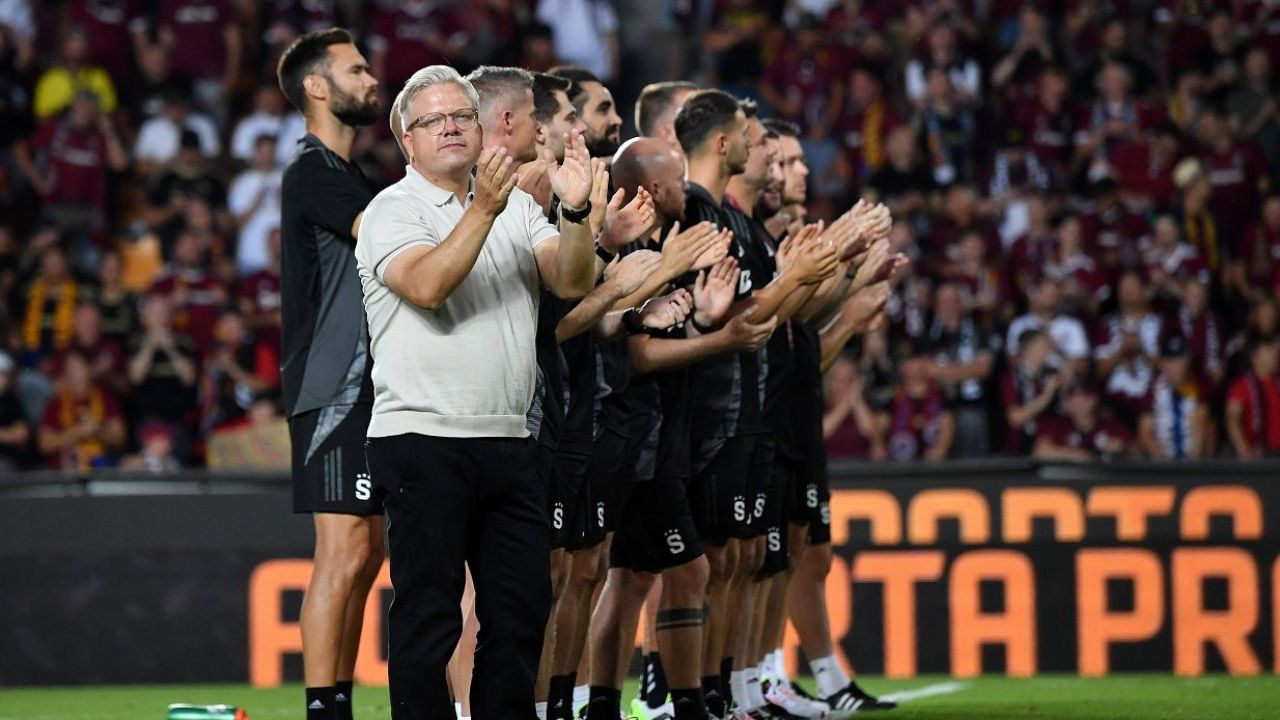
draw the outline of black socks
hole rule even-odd
[[[309,687],[305,689],[306,711],[306,720],[337,720],[335,699],[336,689],[333,685],[325,687]]]

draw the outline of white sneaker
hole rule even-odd
[[[674,720],[674,706],[669,697],[665,704],[656,708],[651,707],[643,700],[639,698],[633,699],[630,706],[631,716],[637,720]]]
[[[822,701],[805,698],[796,693],[786,681],[780,682],[762,681],[762,688],[765,698],[769,703],[778,707],[790,715],[802,718],[824,718],[829,714],[831,709],[829,705]]]

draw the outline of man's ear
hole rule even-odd
[[[329,84],[326,78],[318,74],[313,73],[304,77],[303,82],[303,88],[305,93],[309,99],[321,101],[327,100],[329,95]]]
[[[727,147],[728,135],[723,132],[718,132],[716,136],[716,145],[717,153],[722,156],[727,155]]]
[[[504,134],[511,135],[514,124],[512,121],[513,113],[508,110],[503,110],[499,117],[499,125],[502,129]]]
[[[549,130],[542,122],[535,122],[535,142],[540,148],[546,144],[549,136]]]

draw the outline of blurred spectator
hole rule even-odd
[[[831,459],[885,459],[886,453],[883,437],[873,410],[865,398],[863,384],[858,368],[852,360],[842,356],[832,365],[824,379],[825,409],[823,420],[823,433],[828,455]]]
[[[108,114],[115,112],[117,101],[116,90],[111,78],[103,68],[89,64],[89,44],[84,28],[80,26],[72,26],[64,29],[58,62],[43,73],[36,85],[34,95],[34,112],[38,119],[49,119],[59,114],[70,105],[79,90],[86,90],[94,95],[103,111]]]
[[[166,309],[171,308],[173,313],[173,329],[186,338],[190,338],[199,352],[199,357],[206,357],[214,347],[214,328],[219,311],[227,301],[226,289],[207,268],[207,250],[197,233],[185,228],[178,236],[174,244],[172,262],[155,280],[148,295],[165,297],[169,302]]]
[[[1177,304],[1183,282],[1192,279],[1207,286],[1212,280],[1212,276],[1203,260],[1192,246],[1182,242],[1177,223],[1169,215],[1159,215],[1155,220],[1150,243],[1143,253],[1143,267],[1150,285],[1152,297],[1158,302],[1163,301],[1166,305]]]
[[[1014,97],[1030,94],[1038,76],[1058,59],[1050,35],[1050,28],[1043,14],[1033,3],[1024,4],[1018,16],[1017,38],[1005,56],[994,65],[991,74],[991,84],[998,89],[1008,88],[1008,94]]]
[[[275,164],[276,139],[272,136],[265,135],[258,138],[251,166],[238,175],[232,183],[227,200],[228,208],[239,231],[236,253],[236,263],[241,276],[248,276],[266,267],[271,261],[267,245],[268,235],[280,225],[280,191],[282,172]]]
[[[776,113],[799,126],[810,143],[828,139],[845,105],[845,86],[840,77],[845,68],[840,67],[836,55],[824,42],[822,20],[809,13],[801,13],[792,41],[784,42],[774,55],[761,80],[758,94]],[[811,167],[816,163],[812,153],[806,150],[806,158]]]
[[[1268,192],[1270,185],[1264,158],[1254,145],[1235,140],[1227,119],[1216,110],[1207,109],[1201,114],[1198,126],[1198,135],[1203,147],[1200,157],[1203,169],[1212,188],[1210,204],[1225,239],[1239,238],[1247,223],[1258,214],[1261,196]]]
[[[170,245],[173,237],[187,222],[187,215],[193,201],[202,201],[209,208],[224,207],[227,198],[225,186],[215,175],[201,152],[199,139],[196,133],[190,130],[184,130],[181,135],[178,153],[170,164],[159,176],[149,191],[147,219],[150,226]]]
[[[129,118],[134,128],[140,128],[151,119],[162,116],[171,97],[191,98],[192,90],[191,79],[174,72],[168,50],[161,44],[145,44],[137,51],[138,69],[131,77],[127,86],[128,108]]]
[[[976,234],[984,243],[987,256],[994,257],[999,255],[1001,250],[998,233],[994,225],[979,212],[977,196],[973,188],[966,185],[957,184],[946,189],[941,214],[935,221],[927,243],[923,270],[932,277],[941,277],[947,274],[948,266],[960,259],[960,241],[965,235]]]
[[[205,366],[202,430],[207,433],[227,429],[242,423],[253,404],[279,386],[279,356],[276,350],[264,343],[256,342],[245,326],[243,318],[235,312],[228,312],[219,317],[215,332],[216,342],[213,352]]]
[[[106,251],[101,257],[98,268],[97,283],[94,299],[100,318],[102,337],[124,348],[137,326],[137,296],[122,286],[122,261],[119,253],[115,251]]]
[[[1081,219],[1081,228],[1086,249],[1091,257],[1096,259],[1100,268],[1106,275],[1109,283],[1115,282],[1120,272],[1141,267],[1140,247],[1149,241],[1150,228],[1141,216],[1128,210],[1121,200],[1116,182],[1110,177],[1104,177],[1094,181],[1089,188],[1093,199],[1092,208]]]
[[[907,126],[895,128],[889,135],[886,144],[887,162],[870,177],[869,184],[883,202],[890,207],[896,217],[904,218],[925,207],[927,194],[935,188],[932,172],[920,157],[913,132]]]
[[[156,474],[172,473],[181,469],[181,464],[175,453],[174,431],[162,423],[152,421],[143,424],[138,430],[136,435],[139,453],[123,458],[119,467],[124,470],[141,471]]]
[[[134,148],[134,156],[143,175],[154,175],[179,154],[184,133],[191,132],[196,138],[199,152],[206,157],[216,157],[221,149],[217,127],[208,116],[191,111],[189,95],[175,88],[168,91],[164,97],[161,114],[146,121],[141,127]]]
[[[1023,99],[1014,106],[1012,121],[1022,131],[1024,140],[1037,159],[1051,169],[1054,175],[1065,177],[1071,158],[1071,144],[1074,131],[1074,118],[1067,105],[1068,81],[1061,68],[1050,66],[1040,73],[1034,96]]]
[[[167,0],[159,4],[158,23],[159,42],[171,52],[174,71],[193,80],[195,97],[203,110],[221,119],[228,109],[225,100],[234,89],[244,52],[237,8],[230,0]],[[216,154],[216,148],[209,154]]]
[[[55,246],[45,250],[40,257],[39,271],[27,289],[24,315],[22,321],[22,337],[24,349],[36,359],[69,349],[73,338],[75,309],[84,298],[84,290],[74,278],[64,253],[59,247]]]
[[[881,80],[867,68],[855,68],[849,76],[847,98],[836,125],[836,135],[844,149],[845,174],[850,189],[857,192],[870,176],[880,170],[888,161],[888,140],[890,133],[902,124],[903,120],[885,98]]]
[[[1027,223],[1023,234],[1012,242],[1006,259],[1006,282],[1018,302],[1026,301],[1031,283],[1043,273],[1044,269],[1052,260],[1056,245],[1049,198],[1035,193],[1027,199]]]
[[[379,0],[373,4],[368,43],[371,72],[391,97],[401,88],[409,77],[420,68],[434,64],[451,64],[454,57],[463,51],[468,40],[451,15],[451,8],[433,0]]]
[[[1056,229],[1056,249],[1048,264],[1042,270],[1045,277],[1059,281],[1063,306],[1070,312],[1085,317],[1095,317],[1101,305],[1112,297],[1112,286],[1105,272],[1087,251],[1084,243],[1081,220],[1075,214],[1065,213],[1059,220]]]
[[[1227,243],[1230,239],[1222,234],[1220,224],[1210,205],[1213,189],[1200,161],[1187,157],[1174,168],[1173,179],[1179,194],[1175,210],[1185,241],[1192,245],[1217,279],[1227,262]]]
[[[16,68],[25,69],[32,63],[37,29],[36,22],[30,4],[30,0],[0,0],[0,36],[5,36],[14,48],[14,63]]]
[[[1168,121],[1157,124],[1140,142],[1130,144],[1118,149],[1113,157],[1112,165],[1124,202],[1135,211],[1168,212],[1174,208],[1175,192],[1173,173],[1180,156],[1180,138],[1177,128]]]
[[[1098,76],[1098,98],[1092,102],[1078,126],[1074,140],[1076,148],[1076,161],[1086,168],[1090,179],[1096,179],[1107,174],[1118,150],[1139,140],[1143,131],[1152,124],[1149,111],[1131,93],[1132,82],[1130,72],[1122,64],[1110,63],[1102,67]]]
[[[1240,243],[1239,258],[1239,281],[1243,291],[1250,295],[1255,302],[1267,297],[1280,296],[1280,194],[1273,194],[1264,199],[1261,219],[1245,232]]]
[[[1038,460],[1072,460],[1076,461],[1105,460],[1128,454],[1133,446],[1133,434],[1124,426],[1099,414],[1099,397],[1097,392],[1088,382],[1076,381],[1066,389],[1063,399],[1063,416],[1045,418],[1039,425],[1033,453]]]
[[[585,68],[608,84],[617,77],[619,53],[618,42],[619,20],[611,4],[606,0],[539,0],[536,17],[541,22],[551,27],[554,35],[555,53],[561,62]]]
[[[918,343],[904,342],[899,355],[901,382],[886,412],[881,412],[878,418],[881,431],[884,435],[889,459],[896,461],[922,460],[941,461],[950,455],[955,433],[955,418],[938,384],[930,376],[930,361],[925,347]]]
[[[1055,183],[1051,168],[1044,166],[1034,153],[1029,152],[1021,129],[1011,125],[1005,131],[1002,148],[996,153],[990,175],[988,195],[993,211],[1001,217],[1000,234],[1001,244],[1006,247],[1023,234],[1030,220],[1028,216],[1030,198],[1047,192]]]
[[[1226,409],[1226,428],[1228,438],[1237,457],[1244,459],[1256,459],[1280,457],[1280,381],[1277,377],[1277,342],[1275,336],[1253,336],[1245,343],[1244,352],[1249,364],[1248,369],[1230,385]]]
[[[278,227],[268,232],[266,242],[268,261],[264,268],[242,279],[238,291],[238,302],[241,313],[249,329],[259,340],[279,353],[281,348],[281,290],[280,277],[281,235]]]
[[[1017,337],[1016,344],[1009,346],[1014,357],[1003,373],[1000,383],[999,398],[1009,432],[1005,434],[1004,452],[1015,456],[1030,454],[1038,433],[1040,420],[1052,414],[1063,375],[1053,370],[1048,363],[1054,349],[1053,340],[1039,329],[1026,329]]]
[[[9,183],[4,182],[7,172],[5,167],[10,148],[29,133],[34,124],[31,108],[31,99],[25,79],[19,71],[12,33],[0,26],[0,209],[4,208],[13,190],[3,187]]]
[[[0,471],[12,471],[18,469],[26,459],[30,436],[30,430],[21,401],[17,398],[15,378],[16,364],[8,353],[0,352]]]
[[[841,0],[827,3],[831,8],[827,14],[826,23],[830,31],[834,45],[843,58],[846,65],[864,63],[880,66],[885,62],[889,47],[886,25],[888,19],[888,9],[875,2],[869,3],[862,0]]]
[[[270,0],[262,3],[261,16],[262,37],[265,47],[261,64],[261,76],[266,77],[274,72],[280,56],[287,47],[302,34],[340,25],[338,0]]]
[[[938,81],[930,77],[935,70],[949,81],[945,84],[949,89],[950,101],[961,107],[972,107],[979,104],[981,85],[981,69],[976,61],[961,54],[957,44],[956,31],[949,25],[940,23],[931,28],[927,37],[927,51],[924,57],[913,59],[907,63],[905,70],[905,90],[908,100],[922,111],[931,100],[936,101]]]
[[[535,22],[524,29],[518,66],[534,72],[545,72],[559,64],[555,51],[554,32],[550,26],[541,22]]]
[[[931,374],[941,387],[949,407],[953,408],[955,419],[954,457],[981,457],[990,454],[989,382],[994,368],[994,349],[1000,341],[994,338],[979,325],[972,313],[965,311],[959,286],[946,282],[938,287],[934,300],[934,315],[926,337],[932,356]]]
[[[1033,287],[1029,300],[1029,312],[1011,321],[1008,331],[1006,348],[1018,348],[1017,341],[1027,329],[1035,329],[1046,333],[1052,341],[1054,353],[1049,363],[1054,366],[1071,368],[1073,374],[1081,374],[1087,365],[1090,347],[1085,328],[1079,320],[1062,312],[1062,290],[1058,280],[1047,277],[1042,279]]]
[[[78,353],[89,362],[90,379],[94,383],[110,389],[118,398],[128,391],[128,380],[125,368],[124,349],[114,341],[102,337],[101,316],[96,306],[86,303],[76,308],[73,320],[73,337],[67,352]]]
[[[945,186],[957,183],[967,183],[973,181],[973,165],[976,136],[976,127],[973,113],[957,101],[957,94],[948,73],[939,68],[931,68],[927,74],[928,91],[919,116],[921,144],[929,159],[934,181],[939,185]]]
[[[235,159],[245,163],[252,163],[256,152],[256,145],[263,136],[278,138],[284,126],[286,115],[285,99],[279,88],[273,84],[264,84],[254,92],[253,112],[239,120],[232,134],[229,149],[231,156]],[[288,162],[281,162],[282,167]]]
[[[1011,319],[1012,307],[1008,302],[1010,294],[1004,284],[1004,277],[987,255],[987,242],[979,232],[971,230],[962,235],[958,243],[956,257],[945,274],[955,286],[962,309],[971,314],[985,327],[994,327],[997,323],[1003,325]]]
[[[1199,49],[1193,61],[1206,75],[1206,93],[1221,95],[1241,77],[1244,60],[1244,48],[1237,32],[1231,10],[1223,5],[1217,5],[1210,14],[1206,28],[1208,42]]]
[[[1129,35],[1123,15],[1117,15],[1103,24],[1100,36],[1100,46],[1088,55],[1092,58],[1077,74],[1073,84],[1073,93],[1078,97],[1093,98],[1101,91],[1105,96],[1106,90],[1099,87],[1099,77],[1109,65],[1124,69],[1128,82],[1128,87],[1137,97],[1143,97],[1155,90],[1157,77],[1149,63],[1137,55],[1129,41]]]
[[[65,116],[46,121],[25,144],[18,147],[15,158],[26,175],[27,180],[43,202],[43,215],[61,230],[81,241],[99,237],[106,228],[109,195],[108,172],[125,170],[128,161],[125,151],[109,119],[99,111],[97,97],[86,91],[79,91],[75,95]]]
[[[1159,374],[1153,383],[1139,422],[1139,444],[1148,456],[1158,459],[1198,459],[1211,456],[1213,448],[1213,431],[1208,412],[1208,393],[1192,370],[1189,347],[1180,335],[1171,334],[1162,341],[1159,362]]]
[[[763,44],[770,27],[771,20],[768,3],[758,0],[726,0],[711,3],[709,25],[702,42],[711,56],[715,85],[729,93],[739,97],[747,97],[754,93],[759,79],[763,73]]]
[[[1204,75],[1197,67],[1180,67],[1174,74],[1173,86],[1164,103],[1169,122],[1182,133],[1193,133],[1201,114],[1207,107],[1204,89],[1206,85]]]
[[[133,389],[130,396],[132,417],[136,426],[148,420],[157,420],[176,430],[186,428],[195,405],[195,392],[198,370],[197,348],[188,336],[174,332],[169,299],[160,295],[152,295],[143,301],[140,317],[141,330],[130,339],[128,373]]]
[[[77,351],[62,355],[56,392],[46,407],[39,426],[38,441],[40,453],[49,467],[66,470],[85,470],[110,466],[115,452],[123,446],[126,436],[122,413],[115,397],[110,391],[93,383],[89,361]]]
[[[1274,168],[1280,161],[1280,108],[1277,104],[1277,88],[1274,79],[1271,59],[1263,48],[1255,47],[1245,56],[1243,77],[1228,96],[1226,107],[1230,121],[1237,137],[1255,144],[1266,158],[1268,166]]]
[[[75,26],[84,28],[88,45],[88,58],[94,63],[102,67],[118,82],[124,81],[133,70],[133,59],[135,51],[140,49],[146,41],[148,25],[145,6],[143,0],[71,0],[67,3],[65,19]]]
[[[1117,310],[1101,319],[1097,326],[1094,349],[1095,370],[1104,385],[1108,405],[1122,422],[1131,427],[1136,427],[1137,418],[1143,402],[1148,395],[1155,372],[1154,360],[1159,354],[1161,331],[1161,319],[1150,310],[1147,301],[1147,290],[1140,274],[1134,271],[1128,271],[1121,275],[1117,284]]]
[[[1173,316],[1165,324],[1170,332],[1180,335],[1188,345],[1194,373],[1198,376],[1207,379],[1217,385],[1222,379],[1226,354],[1224,350],[1225,335],[1223,326],[1218,316],[1209,306],[1208,284],[1197,277],[1190,277],[1181,283],[1180,304]]]

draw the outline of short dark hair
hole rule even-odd
[[[699,88],[695,83],[684,81],[653,82],[643,88],[637,100],[635,111],[635,125],[641,136],[652,136],[657,120],[668,114],[678,93],[686,90],[695,91]]]
[[[573,85],[571,80],[545,73],[535,73],[533,88],[535,109],[534,114],[535,120],[541,123],[549,123],[559,109],[559,105],[556,95],[556,91],[564,91],[567,97]]]
[[[1038,339],[1046,336],[1046,333],[1039,329],[1035,328],[1030,328],[1021,332],[1016,339],[1017,344],[1016,351],[1021,352],[1025,351],[1028,346],[1033,342]]]
[[[305,77],[311,74],[327,72],[331,58],[328,51],[330,46],[344,44],[355,44],[352,36],[344,29],[336,27],[304,34],[294,41],[282,54],[277,66],[277,80],[282,91],[299,112],[306,112],[308,102],[303,84]]]
[[[792,122],[778,118],[767,118],[762,121],[766,131],[770,132],[779,137],[787,137],[799,139],[801,132],[799,126]]]
[[[739,111],[745,112],[739,100],[726,92],[716,89],[707,89],[695,92],[688,98],[675,118],[674,126],[679,143],[686,154],[690,154],[699,147],[715,132],[732,123]]]
[[[480,96],[480,112],[483,114],[489,111],[495,103],[513,99],[516,94],[523,90],[534,91],[534,77],[532,73],[522,68],[497,66],[480,66],[466,76]]]
[[[570,101],[578,111],[582,112],[586,99],[587,94],[582,84],[586,82],[595,82],[603,85],[602,81],[592,72],[583,68],[575,66],[562,65],[549,69],[548,74],[571,81],[572,85],[568,93]]]

